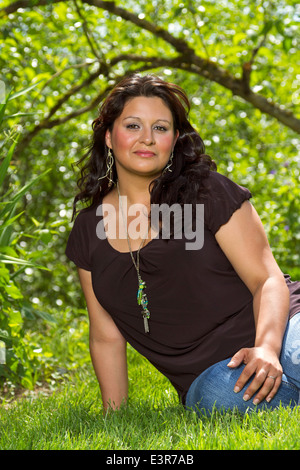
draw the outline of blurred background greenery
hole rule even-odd
[[[0,364],[0,385],[3,393],[14,394],[19,388],[32,389],[45,383],[52,387],[61,379],[89,362],[87,317],[74,266],[67,261],[64,252],[69,231],[77,177],[72,165],[82,157],[90,140],[92,120],[96,117],[99,104],[116,82],[126,74],[135,71],[157,73],[164,79],[180,84],[186,91],[191,101],[190,119],[204,140],[207,151],[217,163],[220,172],[252,191],[254,204],[263,221],[273,251],[282,270],[300,279],[300,229],[300,131],[299,108],[300,100],[299,27],[300,13],[299,4],[292,0],[261,1],[257,0],[151,0],[106,2],[98,0],[80,1],[25,0],[14,2],[1,0],[0,5],[0,62],[1,68],[0,79],[6,90],[0,110],[1,133],[0,208],[0,338],[5,344],[6,364]]]

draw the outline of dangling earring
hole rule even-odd
[[[170,158],[166,167],[164,168],[163,173],[164,175],[167,171],[172,172],[172,169],[169,168],[172,166],[174,155],[173,150],[170,156]]]
[[[106,161],[107,170],[105,175],[101,177],[98,178],[98,180],[100,180],[104,178],[108,178],[109,182],[108,184],[108,188],[110,188],[114,183],[113,178],[112,180],[113,168],[114,160],[112,152],[110,148],[108,148],[107,156]]]

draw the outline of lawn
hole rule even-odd
[[[97,383],[90,365],[67,380],[59,387],[51,393],[32,394],[12,402],[4,402],[0,410],[0,450],[172,450],[299,450],[300,420],[300,409],[281,409],[271,412],[262,412],[241,416],[234,413],[220,414],[200,419],[193,413],[187,413],[178,403],[176,394],[167,380],[163,377],[143,358],[129,348],[130,401],[127,407],[118,412],[104,416]]]

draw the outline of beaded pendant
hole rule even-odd
[[[144,289],[146,289],[146,284],[139,276],[139,284],[137,294],[137,301],[138,305],[142,306],[142,313],[141,311],[144,321],[144,325],[145,333],[149,333],[149,324],[148,320],[150,317],[150,312],[147,307],[148,305],[148,301],[146,293],[145,294]]]
[[[146,237],[149,231],[149,225],[146,233],[143,238],[139,248],[137,252],[137,259],[134,258],[132,251],[129,237],[122,206],[122,200],[120,194],[118,182],[117,183],[117,187],[122,216],[123,218],[124,227],[126,231],[128,245],[132,261],[136,270],[138,278],[138,282],[137,301],[138,305],[142,306],[142,317],[143,315],[145,333],[150,333],[149,326],[150,312],[147,307],[148,305],[148,301],[147,296],[145,292],[143,292],[146,287],[146,283],[142,280],[140,276],[139,263],[139,257],[140,251],[145,242]]]

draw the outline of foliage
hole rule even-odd
[[[35,227],[37,222],[27,227],[27,233],[22,231],[14,232],[15,222],[22,216],[23,211],[16,213],[21,199],[30,189],[36,183],[47,174],[47,170],[16,191],[11,186],[0,198],[0,218],[1,222],[0,229],[0,338],[5,346],[5,361],[0,366],[0,385],[5,381],[20,385],[27,388],[33,388],[37,380],[42,374],[37,355],[33,344],[29,339],[30,335],[26,327],[26,322],[42,318],[49,321],[54,321],[53,317],[36,309],[24,298],[17,280],[18,276],[25,270],[40,269],[46,269],[36,263],[37,258],[40,259],[41,255],[38,251],[24,251],[21,240],[27,237],[37,240],[43,239],[44,232]],[[3,142],[2,147],[9,142],[9,149],[1,164],[0,171],[0,183],[3,187],[18,138],[17,130],[12,128]],[[10,93],[0,108],[0,129],[5,117],[5,110],[9,101],[17,98],[29,90],[25,89],[15,94]]]
[[[1,330],[8,332],[5,340],[11,352],[13,338],[22,338],[24,346],[14,352],[11,359],[10,381],[29,387],[44,379],[51,381],[63,370],[73,370],[88,358],[87,319],[75,269],[67,262],[64,252],[72,211],[72,200],[77,187],[72,165],[81,158],[90,139],[92,122],[96,115],[98,106],[117,80],[131,71],[152,72],[183,86],[191,100],[190,119],[204,139],[207,151],[216,161],[219,171],[252,190],[254,204],[263,221],[274,253],[282,270],[300,278],[299,226],[300,222],[300,147],[299,134],[289,123],[298,121],[300,80],[298,71],[299,15],[296,1],[226,0],[216,2],[209,0],[153,0],[104,2],[98,1],[29,1],[15,2],[4,0],[0,12],[0,30],[4,39],[0,45],[0,77],[9,89],[23,90],[33,86],[28,93],[20,93],[8,101],[9,114],[3,122],[11,138],[3,140],[2,187],[1,211],[5,211],[6,225],[1,225],[1,240],[1,294],[4,308],[0,314]],[[3,256],[24,260],[25,265],[3,263]],[[42,265],[48,269],[37,269],[28,263]],[[16,121],[21,128],[16,142]],[[34,175],[43,175],[31,185]],[[7,318],[14,318],[10,327]]]

